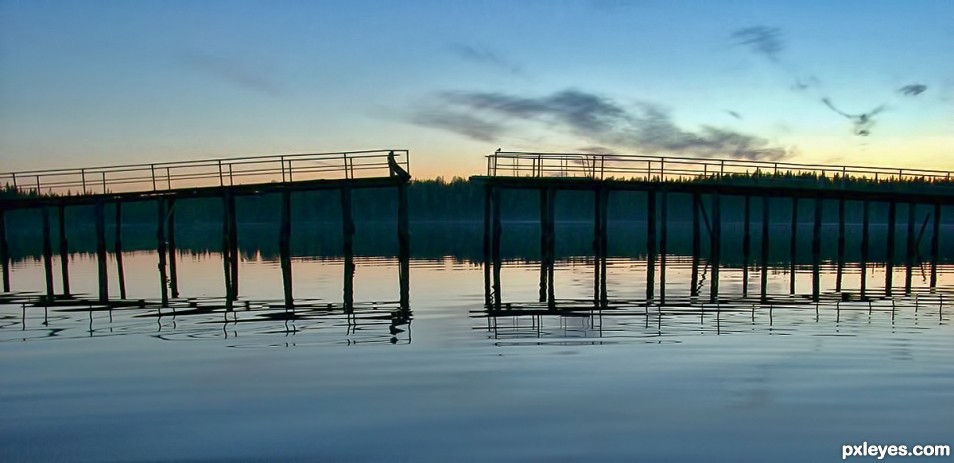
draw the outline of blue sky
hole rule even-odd
[[[596,0],[564,1],[215,1],[57,2],[0,0],[0,171],[261,154],[389,148],[410,148],[416,177],[480,174],[484,155],[496,150],[592,151],[643,154],[780,159],[796,161],[951,168],[954,137],[954,2],[946,1],[650,1]]]

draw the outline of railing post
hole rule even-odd
[[[661,181],[665,181],[665,157],[662,157],[660,161],[660,179]]]
[[[720,162],[720,178],[724,176],[724,168],[725,162],[726,161],[722,160]]]
[[[172,189],[171,184],[171,178],[170,167],[166,167],[167,181],[167,189],[170,190]]]
[[[217,162],[218,170],[220,181],[220,187],[224,187],[224,183],[222,167],[222,162],[223,161],[219,160]]]
[[[292,165],[292,159],[288,160],[288,178],[289,182],[292,182],[293,180]]]
[[[106,194],[107,192],[106,177],[106,173],[105,171],[101,171],[101,175],[103,187],[103,194]]]
[[[85,173],[85,169],[81,169],[81,182],[83,191],[83,195],[87,193],[86,182]]]
[[[152,183],[153,191],[157,191],[157,187],[155,175],[155,168],[154,164],[150,164],[150,168],[151,174]]]
[[[40,182],[40,176],[38,175],[36,175],[36,188],[37,196],[41,195],[40,194],[41,185]]]
[[[280,156],[281,173],[282,177],[282,182],[284,183],[286,182],[285,167],[284,156]]]

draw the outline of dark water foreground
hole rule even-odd
[[[145,300],[145,307],[24,306],[25,294],[7,295],[0,309],[0,461],[456,461],[460,460],[763,461],[840,461],[843,444],[954,444],[954,327],[954,265],[939,265],[937,289],[928,288],[927,264],[915,264],[906,292],[906,266],[895,266],[892,296],[883,294],[886,265],[874,261],[865,270],[871,300],[858,300],[861,272],[858,262],[846,264],[841,293],[834,293],[836,265],[826,260],[821,269],[822,299],[816,304],[807,297],[813,283],[810,266],[796,265],[796,295],[790,295],[790,262],[774,262],[766,271],[770,304],[759,300],[762,268],[729,264],[720,270],[722,303],[710,304],[704,279],[699,296],[690,296],[690,259],[684,255],[668,256],[666,303],[646,302],[647,261],[625,249],[607,262],[608,308],[592,309],[593,260],[567,252],[557,260],[554,278],[560,313],[537,310],[539,262],[516,256],[504,264],[505,311],[489,313],[483,305],[483,268],[466,257],[418,257],[411,261],[411,297],[407,315],[397,309],[398,261],[389,257],[358,257],[354,283],[355,310],[348,315],[341,310],[343,261],[299,253],[293,260],[296,309],[291,313],[280,305],[283,297],[279,261],[263,252],[245,251],[240,271],[242,294],[233,311],[224,310],[222,260],[217,253],[183,252],[177,256],[181,297],[168,308],[157,308],[156,254],[145,250],[124,254],[128,297]],[[11,279],[14,290],[43,292],[43,265],[28,257],[15,261]],[[78,253],[70,260],[73,292],[96,294],[96,258]]]

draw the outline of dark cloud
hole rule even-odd
[[[755,52],[764,56],[773,61],[777,62],[779,55],[784,48],[781,29],[773,27],[763,26],[753,26],[735,30],[730,34],[730,38],[737,44],[749,47]]]
[[[479,47],[457,43],[449,45],[449,48],[455,55],[464,60],[496,68],[514,74],[522,74],[521,67],[507,60],[490,50],[484,47]]]
[[[923,84],[910,84],[902,87],[898,89],[899,93],[904,96],[916,96],[922,93],[927,90],[927,86]]]
[[[540,97],[527,97],[493,92],[454,92],[437,95],[438,113],[420,113],[413,119],[415,123],[449,130],[483,141],[495,141],[507,126],[518,120],[544,124],[554,130],[564,131],[601,145],[629,149],[649,153],[663,153],[692,156],[726,156],[734,158],[776,160],[788,154],[785,149],[770,146],[767,140],[719,128],[706,126],[695,132],[679,128],[665,109],[651,103],[640,103],[628,108],[604,97],[578,90],[566,90]]]
[[[887,107],[882,104],[865,113],[855,114],[849,114],[837,108],[827,96],[821,100],[828,108],[853,122],[854,128],[854,134],[861,136],[869,136],[874,123],[874,116],[884,111]]]
[[[724,110],[725,112],[726,113],[736,119],[738,119],[740,120],[744,118],[737,112],[732,110]]]
[[[203,74],[226,83],[248,90],[273,96],[281,94],[281,87],[265,73],[239,60],[210,54],[190,52],[180,54],[177,58],[178,64],[185,69]]]
[[[443,109],[429,109],[419,111],[412,117],[412,122],[418,125],[445,129],[478,141],[495,141],[504,131],[504,127],[500,124],[479,118],[466,113],[450,111]]]

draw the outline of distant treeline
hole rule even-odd
[[[456,178],[448,182],[441,179],[410,182],[408,190],[413,256],[421,258],[450,256],[477,261],[482,255],[484,185],[479,182]],[[299,256],[340,256],[342,247],[340,193],[335,190],[292,193],[292,254]],[[357,227],[355,250],[358,255],[394,255],[397,249],[395,232],[396,196],[390,189],[358,189],[353,192],[353,209]],[[536,190],[504,190],[502,194],[504,228],[503,257],[535,259],[539,251],[538,225],[540,196]],[[177,242],[180,252],[218,252],[222,245],[223,201],[217,197],[176,201]],[[237,197],[240,252],[247,257],[259,254],[266,258],[277,255],[280,194]],[[616,191],[609,197],[610,255],[639,255],[647,252],[645,223],[647,196],[646,192]],[[594,194],[588,191],[559,191],[556,202],[556,216],[558,223],[557,254],[561,256],[588,255],[592,249]],[[123,203],[123,240],[126,251],[156,249],[156,201]],[[6,211],[7,233],[15,259],[41,254],[43,241],[37,238],[43,220],[39,209]],[[669,252],[685,255],[691,251],[692,198],[688,193],[668,194]],[[743,261],[740,246],[745,205],[744,197],[722,195],[721,203],[723,222],[723,261]],[[771,261],[782,262],[790,260],[788,252],[793,201],[789,198],[774,198],[769,201]],[[66,209],[66,227],[71,252],[92,252],[96,249],[92,206],[75,206]],[[870,208],[872,262],[884,257],[888,204],[873,201]],[[847,259],[858,259],[863,208],[860,201],[846,203]],[[838,203],[830,200],[823,203],[823,259],[834,259],[836,250]],[[809,262],[814,200],[799,200],[799,263]],[[921,255],[925,254],[930,241],[932,205],[915,207],[915,235]],[[752,256],[759,250],[763,199],[753,196],[750,201]],[[909,206],[902,202],[897,209],[896,257],[904,254]],[[115,216],[113,206],[106,206],[107,243],[113,242]],[[49,210],[54,249],[59,228],[56,210]],[[954,243],[941,237],[941,256],[954,256]],[[723,182],[767,181],[751,177],[725,177]],[[702,226],[703,253],[709,246],[704,218]],[[711,220],[710,198],[703,196],[707,217]],[[941,209],[945,224],[951,224],[949,208]],[[795,181],[799,179],[776,178],[772,181]],[[657,207],[657,219],[662,217],[661,207]]]

